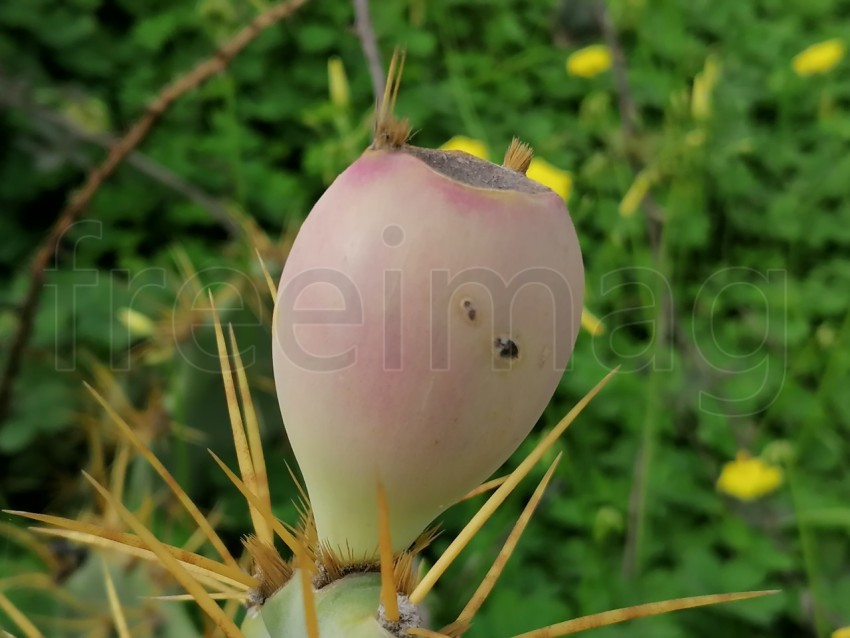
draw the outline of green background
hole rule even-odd
[[[604,42],[591,1],[408,0],[373,3],[373,21],[385,64],[397,43],[408,53],[398,111],[411,119],[417,145],[435,147],[458,133],[484,141],[498,157],[515,134],[531,144],[539,156],[574,176],[569,208],[579,233],[587,271],[587,305],[607,326],[604,335],[581,334],[569,370],[539,426],[505,468],[513,467],[543,433],[614,365],[623,369],[557,445],[565,456],[536,517],[471,631],[470,638],[507,636],[583,614],[671,597],[750,589],[781,589],[779,596],[599,630],[597,637],[825,636],[850,621],[850,483],[846,477],[849,454],[850,292],[850,83],[847,60],[828,73],[802,78],[792,70],[791,58],[812,43],[847,34],[850,5],[846,0],[759,0],[747,2],[612,0],[608,8],[622,45],[638,125],[632,135],[622,125],[614,73],[576,79],[565,72],[566,57],[584,45]],[[269,341],[270,306],[251,244],[230,220],[252,218],[275,276],[287,242],[322,190],[368,145],[373,94],[349,2],[311,1],[290,19],[260,35],[224,72],[177,101],[139,148],[142,155],[107,180],[52,262],[32,341],[15,384],[12,412],[0,426],[0,506],[75,516],[97,504],[78,470],[97,470],[92,440],[101,442],[108,463],[115,455],[115,435],[81,383],[104,384],[104,369],[113,369],[107,399],[127,396],[154,446],[204,509],[221,507],[220,528],[235,552],[250,523],[243,501],[204,453],[206,446],[234,461],[208,317],[201,310],[206,285],[216,291],[250,361],[248,375],[261,411],[277,513],[294,522],[294,488],[280,459],[291,459],[272,392]],[[164,85],[192,67],[266,6],[264,0],[139,1],[133,0],[10,0],[0,12],[0,329],[5,359],[34,250],[68,197],[105,153],[92,139],[122,134]],[[434,627],[452,620],[479,582],[534,485],[532,476],[494,518],[452,568],[430,601]],[[785,483],[774,493],[747,504],[715,490],[720,469],[742,449],[784,468]],[[148,495],[159,500],[153,523],[163,538],[180,544],[192,531],[144,464],[132,462],[125,501],[138,507]],[[653,171],[652,206],[623,217],[618,210],[638,167]],[[707,120],[692,117],[691,88],[710,58],[720,67]],[[0,535],[0,578],[44,569],[15,542]],[[430,562],[470,517],[480,501],[459,504],[442,519],[444,533],[425,555]],[[338,56],[350,81],[350,103],[333,104],[328,94],[328,60]],[[70,612],[36,594],[5,591],[37,620]],[[155,320],[154,335],[128,332],[118,310],[128,307]]]

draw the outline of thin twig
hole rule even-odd
[[[380,111],[382,97],[386,81],[375,34],[370,17],[368,0],[353,0],[355,15],[355,28],[363,50],[367,63],[372,83],[376,104],[376,112]]]
[[[25,82],[6,78],[0,71],[0,105],[24,112],[39,130],[44,137],[57,141],[57,135],[65,135],[88,144],[96,145],[108,150],[117,143],[117,138],[108,133],[97,133],[86,131],[61,114],[35,104],[29,95],[29,89]],[[216,198],[141,152],[133,150],[125,159],[126,163],[161,185],[195,203],[204,209],[233,236],[242,232],[241,226],[224,204]],[[72,156],[69,151],[69,159],[75,164],[88,167],[89,162]]]
[[[612,56],[612,65],[627,159],[636,176],[647,167],[634,148],[638,134],[639,116],[630,88],[627,69],[627,62],[614,25],[607,8],[606,0],[596,0],[596,17]],[[646,487],[649,480],[654,432],[647,429],[635,462],[632,485],[629,501],[627,535],[622,564],[622,573],[627,578],[633,577],[639,569],[639,556],[644,524],[643,519],[646,502]],[[644,214],[648,242],[656,268],[662,269],[665,256],[662,241],[662,227],[666,217],[664,211],[651,192],[647,192],[641,203]],[[668,295],[662,295],[654,338],[656,344],[667,342],[669,331],[676,326],[673,307]],[[653,428],[654,424],[646,423],[643,428]]]
[[[258,16],[211,56],[164,88],[148,106],[142,116],[112,148],[103,163],[90,172],[83,186],[73,194],[36,253],[30,267],[29,284],[23,301],[17,330],[12,340],[0,384],[0,423],[8,415],[13,386],[25,349],[30,337],[44,282],[45,270],[52,258],[56,259],[59,246],[65,234],[87,207],[101,185],[144,138],[158,120],[179,97],[196,88],[208,79],[224,70],[235,56],[266,29],[286,18],[308,1],[306,0],[291,0],[273,6]]]
[[[605,0],[597,0],[596,6],[597,18],[612,57],[612,69],[614,77],[619,109],[621,116],[623,132],[630,138],[636,133],[637,125],[637,111],[631,95],[628,78],[625,55],[619,43],[615,27],[606,6]]]
[[[626,59],[614,25],[607,8],[605,0],[596,0],[597,19],[612,57],[612,65],[620,115],[622,132],[625,143],[627,157],[633,171],[638,175],[645,167],[641,159],[632,149],[638,130],[638,113],[630,88],[628,77]],[[660,246],[660,232],[665,213],[649,191],[643,198],[642,204],[645,214],[649,243],[654,255],[657,256]]]

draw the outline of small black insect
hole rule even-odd
[[[57,571],[53,575],[56,582],[61,583],[78,568],[79,568],[88,556],[88,549],[75,545],[65,539],[57,539],[48,542],[48,549],[57,561]]]
[[[477,312],[470,300],[466,300],[463,302],[463,306],[466,311],[468,317],[470,321],[475,321]]]
[[[508,359],[514,359],[518,358],[519,352],[518,347],[513,340],[503,337],[497,337],[494,344],[498,351],[500,357]]]

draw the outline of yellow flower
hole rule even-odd
[[[742,501],[752,501],[760,498],[776,490],[783,483],[783,475],[781,469],[771,465],[760,459],[751,457],[748,452],[742,450],[738,452],[736,459],[725,464],[717,481],[717,489]]]
[[[647,194],[655,178],[654,173],[649,169],[645,169],[637,175],[629,189],[624,196],[619,207],[619,212],[621,216],[628,217],[632,216],[640,205]]]
[[[703,71],[695,76],[692,89],[691,102],[691,107],[692,115],[695,120],[707,120],[710,116],[712,111],[711,102],[712,94],[719,78],[720,65],[715,57],[709,56],[706,60]]]
[[[329,91],[331,102],[336,106],[341,108],[348,107],[350,100],[350,93],[348,80],[342,60],[336,56],[328,58],[328,69]]]
[[[581,325],[587,332],[593,336],[599,335],[605,333],[605,327],[601,320],[586,308],[583,308],[581,318]]]
[[[836,630],[831,634],[831,638],[850,638],[850,626],[845,626],[847,627],[840,628]]]
[[[569,199],[572,188],[572,176],[570,172],[558,168],[539,158],[534,157],[526,173],[527,177],[538,182],[554,191],[558,194],[566,201]]]
[[[843,58],[845,51],[845,44],[841,39],[835,38],[809,46],[792,59],[792,68],[798,75],[803,76],[825,73],[834,68]]]
[[[156,327],[153,321],[145,315],[137,311],[127,307],[118,308],[117,317],[120,322],[126,326],[134,337],[150,337],[155,333]]]
[[[609,69],[612,63],[612,58],[611,53],[608,47],[604,45],[592,45],[574,52],[568,58],[566,62],[566,70],[569,75],[578,77],[591,78]]]
[[[489,160],[489,153],[486,144],[478,140],[463,136],[454,136],[441,146],[439,149],[453,151],[461,151],[485,160]]]

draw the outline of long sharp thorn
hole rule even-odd
[[[592,629],[624,622],[631,620],[699,607],[732,602],[777,594],[778,590],[748,592],[699,596],[646,604],[599,613],[567,621],[514,636],[514,638],[556,638]]]
[[[87,389],[106,412],[124,436],[148,462],[159,475],[174,494],[195,522],[203,531],[224,562],[235,569],[239,569],[236,561],[227,549],[224,543],[185,491],[150,449],[127,423],[91,385],[84,383]]]
[[[505,476],[499,477],[488,481],[471,490],[458,501],[458,503],[468,500],[485,493],[492,491],[502,485],[510,476]]]
[[[399,52],[399,56],[398,69],[395,75],[392,79],[392,90],[391,101],[389,109],[390,113],[394,113],[396,108],[397,100],[398,95],[403,74],[404,67],[406,60],[406,50],[402,48]]]
[[[72,609],[88,615],[101,613],[102,609],[94,602],[87,603],[61,587],[47,574],[35,572],[36,573],[26,573],[8,577],[0,578],[0,591],[10,591],[24,589],[31,589],[48,594]]]
[[[393,113],[390,104],[393,88],[393,80],[398,62],[399,52],[397,47],[391,59],[387,77],[387,82],[384,88],[384,94],[381,100],[377,121],[379,123],[384,122],[388,114]]]
[[[0,610],[4,611],[6,614],[18,627],[22,631],[25,638],[44,638],[44,636],[32,622],[0,591]]]
[[[414,604],[420,604],[424,598],[474,536],[519,483],[551,447],[588,404],[618,371],[619,366],[611,371],[574,406],[568,413],[543,439],[509,476],[507,480],[495,491],[444,552],[410,595],[410,601]]]
[[[254,485],[257,495],[270,510],[271,506],[270,494],[267,471],[258,420],[248,385],[247,377],[232,325],[228,325],[229,337],[234,360],[245,419],[244,420],[247,432],[247,439],[253,467]],[[261,527],[257,529],[257,537],[269,544],[273,544],[273,532],[267,522],[260,517],[258,521]]]
[[[125,555],[154,563],[159,563],[156,553],[144,548],[148,546],[134,535],[128,533],[124,536],[134,539],[133,544],[125,543],[96,535],[63,529],[58,529],[32,527],[28,528],[35,533],[57,538],[63,538],[74,543],[111,551],[116,551]],[[189,562],[178,557],[174,547],[165,545],[166,550],[173,554],[189,572],[195,575],[197,579],[207,582],[211,588],[226,589],[245,592],[258,584],[257,580],[244,572],[239,580],[223,575],[218,571],[201,567],[195,562]],[[199,561],[206,558],[197,556],[192,560]],[[249,585],[244,582],[247,578],[254,585]],[[215,563],[216,567],[223,568],[227,566]]]
[[[189,594],[179,594],[175,595],[147,596],[143,599],[163,602],[189,602],[195,599]],[[218,592],[214,592],[209,594],[212,599],[217,600],[244,602],[245,598],[244,592],[234,592],[230,593]]]
[[[312,585],[312,576],[313,566],[309,560],[307,550],[301,543],[297,543],[297,548],[296,557],[299,568],[305,621],[308,638],[320,638],[318,620],[315,597]]]
[[[398,622],[400,616],[394,574],[393,554],[388,505],[385,490],[379,480],[377,486],[377,500],[381,581],[381,592],[380,599],[383,604],[385,617],[391,623]]]
[[[284,463],[290,476],[298,491],[305,511],[303,513],[306,519],[310,514],[310,502],[309,497],[304,487],[291,467],[285,460]],[[300,509],[298,513],[302,513]]]
[[[239,405],[231,366],[223,331],[212,293],[208,291],[215,335],[231,426],[233,440],[241,476],[251,492],[257,495],[256,476]],[[262,534],[263,520],[254,506],[249,505],[249,510],[255,532],[258,536]]]
[[[277,293],[277,289],[272,276],[268,268],[263,259],[259,249],[255,248],[256,255],[258,260],[265,280],[270,293],[271,299],[273,304],[276,303]]]
[[[184,551],[195,553],[203,545],[205,537],[204,536],[202,530],[198,529],[193,532],[186,541],[182,544],[181,549]],[[222,509],[217,505],[215,505],[206,518],[212,527],[216,527],[222,520]]]
[[[131,447],[125,442],[119,446],[112,468],[110,479],[110,491],[115,495],[118,500],[122,500],[123,496],[126,479],[127,469],[131,456]]]
[[[102,565],[103,574],[109,603],[113,619],[114,628],[119,638],[130,638],[130,634],[126,619],[111,576],[104,559]]]
[[[460,628],[469,626],[473,618],[488,597],[507,563],[541,499],[563,454],[559,453],[536,488],[493,564],[480,585],[473,595],[452,626]]]
[[[11,524],[0,521],[0,535],[1,535],[25,548],[37,556],[45,565],[48,569],[49,573],[54,574],[59,573],[61,566],[60,562],[47,546],[27,531]]]
[[[83,472],[84,477],[88,480],[106,502],[118,512],[121,518],[147,545],[150,550],[156,554],[161,564],[184,588],[188,593],[192,594],[196,602],[217,626],[221,628],[227,638],[244,638],[243,634],[230,618],[225,615],[221,609],[204,589],[177,560],[169,552],[150,530],[149,530],[137,519],[135,515],[114,498],[108,491],[87,473]]]
[[[184,285],[191,286],[191,297],[187,296],[186,299],[196,297],[202,294],[202,290],[197,272],[186,251],[183,247],[178,246],[172,249],[172,255],[180,273],[184,279]]]
[[[137,557],[146,558],[138,552],[150,554],[145,545],[137,536],[91,524],[56,516],[9,510],[2,510],[8,514],[19,516],[61,528],[57,530],[45,528],[29,528],[36,533],[60,537],[90,545],[94,544],[123,552]],[[166,549],[179,561],[222,581],[246,589],[256,586],[256,580],[237,567],[219,563],[207,558],[182,549],[165,545]]]
[[[218,456],[210,450],[208,451],[215,461],[248,502],[249,506],[251,505],[268,521],[272,528],[289,548],[293,553],[297,554],[299,543],[295,536],[287,530],[284,526],[273,514],[270,510],[266,510],[264,504],[259,500],[257,496],[248,489],[244,482],[237,477]]]

